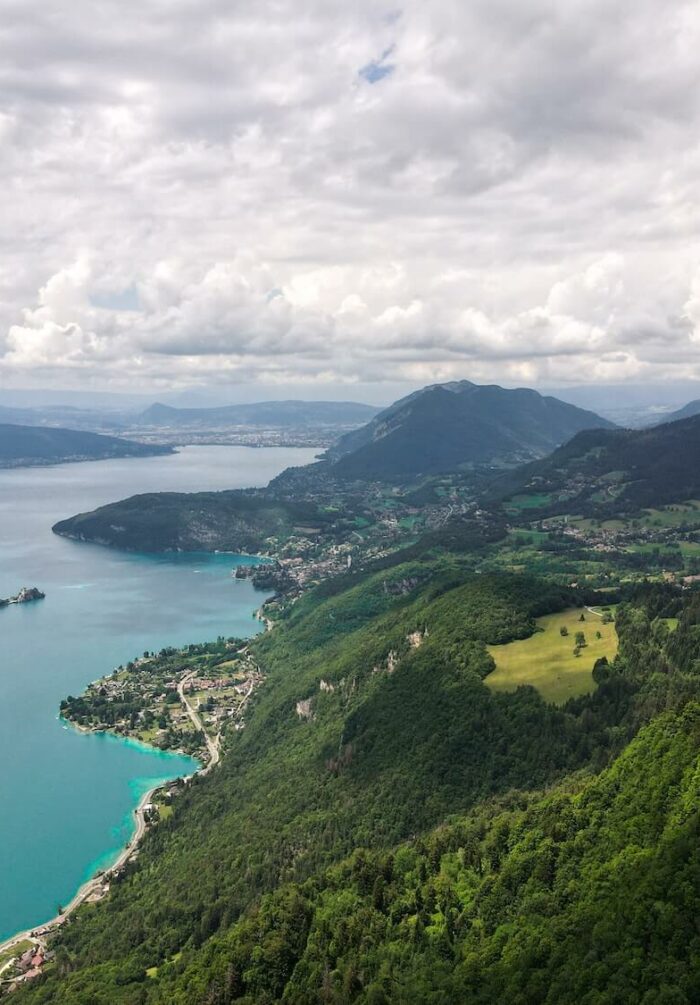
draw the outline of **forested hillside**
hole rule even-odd
[[[81,911],[57,937],[57,963],[37,987],[17,992],[17,1002],[163,1003],[298,1002],[340,1002],[427,1001],[638,1001],[667,984],[680,1002],[694,981],[685,936],[663,937],[677,923],[682,934],[697,903],[666,886],[673,862],[682,888],[694,866],[687,841],[695,826],[693,793],[699,719],[687,702],[700,697],[695,667],[697,609],[690,606],[673,636],[662,619],[680,614],[685,601],[672,588],[643,588],[629,596],[619,612],[620,653],[614,665],[595,667],[596,691],[561,708],[545,704],[532,688],[495,695],[481,682],[494,666],[484,645],[523,637],[534,631],[536,616],[584,601],[586,596],[523,576],[468,574],[453,559],[394,565],[363,576],[334,580],[289,607],[279,626],[249,647],[267,674],[246,729],[228,736],[223,763],[210,776],[197,780],[175,804],[175,813],[148,836],[138,858],[104,904]],[[585,997],[571,979],[570,966],[595,967],[586,991],[618,981],[621,997]],[[655,905],[653,948],[659,966],[635,966],[636,948],[650,945],[644,919]],[[626,754],[623,749],[642,724],[663,716]],[[623,758],[597,780],[593,774],[621,754]],[[630,895],[629,871],[642,878]],[[628,961],[615,962],[617,945]]]
[[[38,465],[72,461],[94,460],[121,457],[141,457],[172,453],[172,448],[167,446],[144,444],[122,438],[63,428],[28,426],[7,423],[0,425],[0,467],[13,467]]]
[[[233,490],[218,492],[188,493],[154,493],[138,495],[59,522],[52,530],[64,536],[143,552],[217,550],[237,552],[259,552],[265,550],[267,537],[274,535],[282,539],[292,533],[296,527],[317,529],[328,525],[333,519],[312,504],[288,502],[266,497],[260,493]]]
[[[637,512],[643,507],[658,506],[697,497],[700,492],[700,416],[640,430],[590,430],[581,433],[547,457],[494,480],[490,492],[491,497],[532,496],[532,508],[547,514],[565,512],[614,516]]]
[[[342,437],[328,452],[336,475],[347,478],[394,479],[455,470],[459,467],[489,464],[511,465],[542,456],[580,431],[595,428],[612,428],[613,424],[594,413],[526,388],[506,389],[494,385],[482,386],[465,381],[427,387],[393,404],[365,426]]]

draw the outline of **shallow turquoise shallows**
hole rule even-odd
[[[0,939],[53,917],[58,904],[67,904],[83,881],[114,859],[134,830],[133,811],[143,793],[159,781],[191,773],[197,766],[191,758],[160,753],[113,737],[77,733],[58,718],[59,701],[69,693],[79,694],[87,683],[146,650],[210,639],[220,635],[248,636],[260,629],[254,613],[263,598],[247,581],[232,578],[231,568],[250,559],[229,555],[148,556],[127,554],[57,538],[49,528],[59,519],[141,491],[214,489],[261,485],[287,466],[308,463],[314,451],[278,448],[190,447],[170,457],[95,462],[0,472],[0,597],[14,594],[22,586],[37,586],[46,592],[46,600],[0,609]]]

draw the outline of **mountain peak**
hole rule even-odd
[[[361,428],[343,436],[327,454],[339,476],[372,478],[401,477],[437,473],[477,465],[514,465],[541,457],[583,429],[596,428],[613,428],[613,424],[593,413],[528,388],[506,389],[496,385],[478,385],[465,380],[430,385],[394,403]]]

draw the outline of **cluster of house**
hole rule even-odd
[[[51,958],[53,954],[51,952],[35,946],[24,952],[20,957],[16,965],[16,969],[19,975],[18,979],[23,982],[30,981],[40,976],[43,967]]]
[[[227,678],[212,679],[198,678],[194,678],[184,683],[183,690],[188,692],[223,688],[231,684],[231,680]]]

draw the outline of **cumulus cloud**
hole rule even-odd
[[[127,387],[243,380],[251,382],[424,381],[465,377],[514,383],[700,377],[700,250],[697,241],[700,187],[700,15],[692,2],[669,0],[662,14],[652,0],[574,0],[564,5],[548,0],[492,0],[341,4],[276,0],[233,6],[220,0],[145,0],[127,16],[116,0],[51,7],[34,0],[5,0],[0,48],[0,182],[5,226],[0,234],[0,381],[19,384],[84,382]]]

